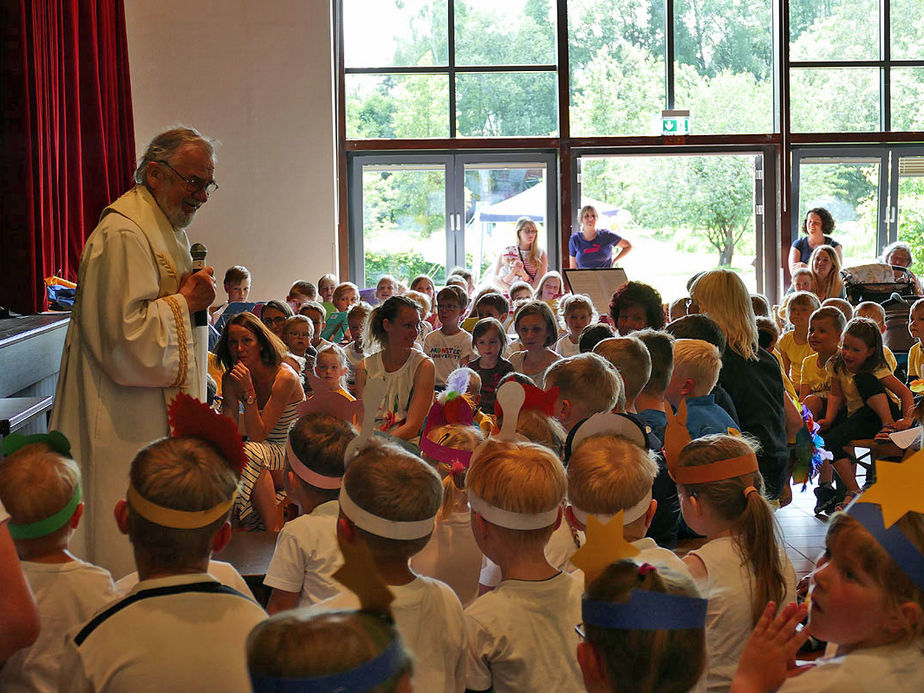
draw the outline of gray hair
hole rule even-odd
[[[899,250],[906,252],[913,265],[914,257],[911,247],[908,243],[901,241],[896,241],[884,248],[880,256],[880,261],[888,265],[888,258],[894,251]]]
[[[167,160],[179,150],[184,144],[195,143],[206,149],[214,161],[215,157],[215,149],[216,141],[200,133],[193,128],[180,126],[164,132],[157,135],[151,140],[134,173],[134,179],[137,184],[144,184],[146,180],[146,173],[149,163],[161,160]]]

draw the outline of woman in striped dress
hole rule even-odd
[[[275,531],[282,528],[283,516],[276,489],[282,487],[282,474],[285,468],[285,445],[288,432],[297,417],[297,406],[305,398],[298,376],[284,361],[287,350],[283,342],[250,313],[246,311],[229,320],[216,347],[216,355],[226,370],[222,378],[222,413],[236,422],[246,438],[245,449],[247,461],[242,473],[235,509],[237,518],[245,528]]]

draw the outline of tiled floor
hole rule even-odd
[[[814,567],[815,560],[824,549],[824,538],[828,524],[812,514],[816,498],[810,485],[803,493],[801,484],[793,486],[793,502],[775,513],[777,519],[780,525],[787,552],[795,570],[798,579],[809,573]]]

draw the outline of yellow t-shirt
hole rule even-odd
[[[858,391],[853,375],[845,370],[840,371],[834,370],[834,363],[835,359],[830,359],[826,367],[833,381],[834,377],[839,381],[843,395],[845,405],[849,416],[853,414],[863,406],[864,402]],[[873,375],[880,380],[891,375],[891,371],[886,366],[873,371]],[[886,390],[886,395],[899,404],[901,400],[893,393],[889,390]]]
[[[897,360],[893,353],[887,346],[883,345],[883,351],[885,360],[891,372],[894,373],[897,367]]]
[[[827,397],[830,393],[830,384],[831,376],[824,366],[818,366],[818,355],[813,353],[804,359],[801,367],[802,381],[801,386],[809,386],[809,394],[816,395],[820,397]]]
[[[908,357],[907,372],[909,380],[918,379],[924,377],[924,353],[922,353],[921,341],[917,341],[911,348],[908,353]]]
[[[771,353],[778,361],[785,390],[793,399],[798,404],[798,391],[794,386],[787,373],[786,372],[782,358],[777,350],[775,348]]]
[[[808,343],[800,344],[796,344],[794,331],[790,331],[781,336],[777,344],[777,348],[780,353],[786,355],[790,362],[790,371],[788,375],[794,386],[798,389],[802,381],[802,377],[801,373],[803,361],[814,352]]]

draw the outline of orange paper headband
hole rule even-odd
[[[692,439],[686,426],[687,415],[686,398],[681,401],[675,416],[669,403],[665,407],[666,419],[664,454],[670,476],[677,483],[687,485],[713,482],[733,478],[758,471],[758,464],[756,456],[753,452],[745,455],[693,467],[679,467],[680,453]]]

